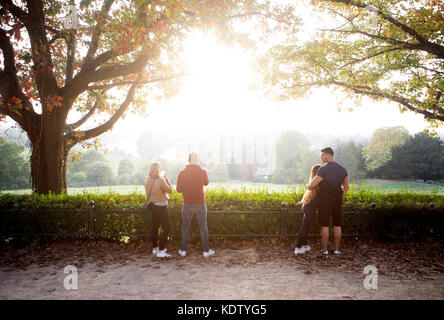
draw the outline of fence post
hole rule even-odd
[[[374,240],[377,238],[377,224],[376,226],[377,221],[376,212],[375,207],[376,209],[376,203],[374,202],[373,201],[370,205],[370,211],[371,217],[370,219],[371,223],[369,233],[370,231],[370,237],[373,241]]]
[[[8,213],[3,212],[2,214],[1,212],[2,218],[2,232],[1,237],[2,235],[2,240],[5,240],[6,238],[6,231],[5,233],[6,225],[6,220],[5,215]]]
[[[94,200],[92,200],[89,202],[88,215],[88,235],[90,240],[93,240],[94,238],[94,209],[95,211],[94,204]]]
[[[281,238],[287,237],[287,223],[288,207],[286,202],[283,202],[281,205],[281,226],[280,228]]]

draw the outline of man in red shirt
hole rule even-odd
[[[198,163],[198,157],[197,153],[190,153],[188,159],[189,164],[178,175],[176,191],[183,194],[182,217],[182,243],[179,252],[180,256],[186,256],[187,243],[189,235],[189,231],[193,215],[195,214],[199,225],[202,244],[204,251],[203,256],[207,257],[215,253],[209,247],[209,240],[207,222],[207,209],[203,187],[208,185],[209,181],[207,173]]]

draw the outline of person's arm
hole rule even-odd
[[[313,190],[323,179],[323,178],[317,175],[313,178],[313,179],[307,186],[306,188],[309,190]]]
[[[170,182],[166,174],[165,173],[165,178],[161,179],[162,186],[162,190],[165,192],[170,193],[172,193],[172,187]]]
[[[206,171],[207,170],[203,170],[204,176],[204,180],[203,178],[204,182],[203,180],[203,185],[206,186],[209,184],[209,180],[208,175]]]
[[[343,196],[344,198],[346,194],[349,189],[349,180],[348,176],[346,176],[342,184],[343,188]]]
[[[178,176],[177,182],[176,185],[176,190],[178,193],[182,193],[183,192],[183,188],[181,176],[182,176],[182,172],[180,172]]]
[[[149,195],[149,190],[148,179],[145,179],[145,183],[144,183],[146,194],[147,201],[149,201],[148,197]]]

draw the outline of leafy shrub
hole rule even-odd
[[[58,195],[53,194],[43,195],[32,194],[26,195],[0,194],[1,228],[2,234],[25,234],[58,233],[70,236],[88,233],[88,210],[90,201],[93,200],[95,209],[95,234],[115,234],[114,238],[124,234],[148,234],[151,223],[151,215],[140,212],[146,200],[144,193],[120,194],[111,192],[103,194],[86,193],[71,195],[64,194]],[[444,196],[436,194],[420,194],[408,192],[391,193],[352,188],[344,202],[344,211],[354,211],[359,214],[345,214],[343,234],[368,234],[379,239],[397,239],[424,236],[433,236],[442,237],[444,233]],[[280,207],[283,202],[287,203],[289,209],[287,229],[290,235],[298,234],[303,215],[293,213],[301,208],[299,203],[304,190],[290,186],[284,192],[274,192],[265,187],[253,190],[244,188],[240,190],[229,190],[220,186],[206,191],[206,200],[209,211],[225,211],[208,214],[209,233],[214,234],[236,234],[240,235],[259,234],[280,234]],[[169,205],[171,220],[172,234],[179,236],[181,227],[181,212],[182,195],[174,191],[170,196]],[[198,224],[194,223],[191,229],[191,236],[199,236]],[[254,213],[226,213],[226,211],[256,211]],[[12,240],[7,237],[2,240],[2,244]],[[428,208],[433,201],[434,209]],[[313,232],[320,230],[316,225]],[[117,212],[125,209],[125,213]],[[372,209],[372,203],[377,205]]]

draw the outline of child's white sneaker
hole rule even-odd
[[[215,252],[214,250],[210,249],[208,250],[210,251],[204,251],[203,256],[204,257],[208,257],[214,254]]]
[[[296,247],[294,251],[295,256],[296,255],[303,254],[306,252],[303,250],[303,247],[300,248]]]
[[[165,250],[159,250],[158,254],[157,252],[157,257],[160,258],[167,258],[171,257],[171,255],[167,253],[167,249],[163,249]]]
[[[178,252],[179,255],[183,257],[187,256],[186,255],[186,251],[182,251],[181,248]]]

